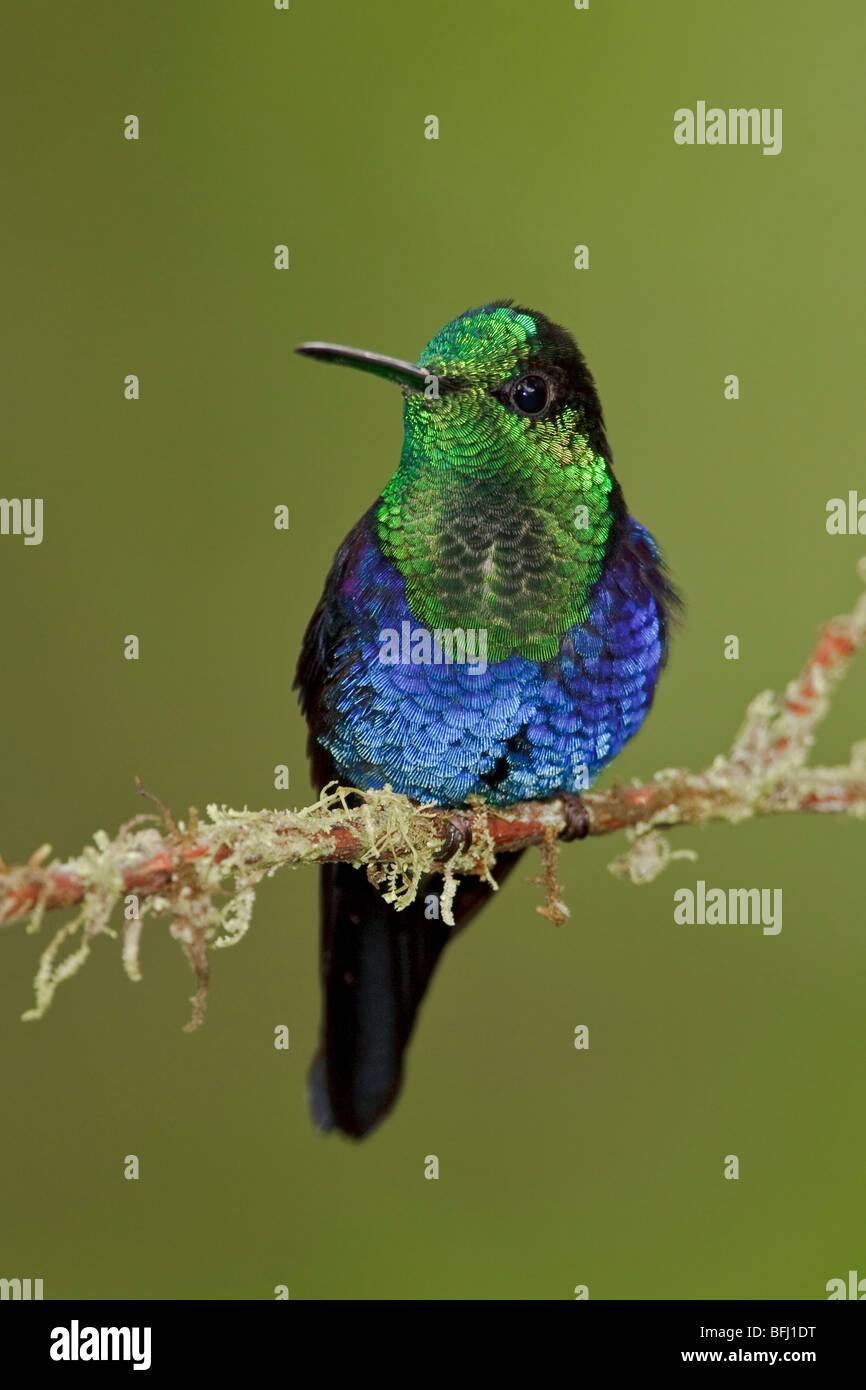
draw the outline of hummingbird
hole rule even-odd
[[[460,314],[432,337],[416,363],[326,342],[305,342],[296,350],[307,357],[359,369],[401,386],[405,435],[399,463],[381,494],[340,545],[304,638],[295,682],[309,729],[309,756],[318,787],[336,780],[363,792],[388,786],[419,803],[461,809],[471,796],[497,808],[528,799],[567,798],[575,836],[587,832],[580,795],[642,725],[653,699],[679,600],[652,535],[629,514],[614,472],[599,396],[583,356],[569,332],[534,310],[501,299]],[[432,874],[409,907],[398,912],[351,864],[324,864],[321,872],[321,1036],[308,1081],[314,1124],[360,1140],[392,1109],[401,1086],[404,1056],[421,1003],[445,946],[473,918],[495,890],[478,878],[461,879],[452,907],[454,927],[426,916],[425,905],[440,879]],[[498,887],[520,858],[517,852],[498,856],[493,872]]]

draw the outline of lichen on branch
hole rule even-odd
[[[204,818],[193,808],[182,822],[139,783],[157,810],[135,816],[112,837],[101,830],[75,859],[49,861],[50,846],[41,846],[24,866],[8,867],[0,860],[0,924],[28,921],[27,931],[38,931],[48,910],[75,907],[75,915],[61,926],[41,955],[34,983],[35,1002],[24,1018],[42,1018],[60,984],[82,968],[98,935],[119,936],[110,921],[119,915],[122,965],[131,981],[141,979],[140,944],[145,919],[166,919],[195,974],[190,1029],[202,1023],[207,999],[210,951],[238,943],[250,925],[258,885],[282,867],[345,861],[364,871],[398,911],[413,901],[425,876],[442,874],[441,910],[446,923],[460,877],[478,874],[494,884],[491,871],[499,853],[541,846],[547,902],[538,910],[558,923],[567,915],[555,862],[559,837],[573,834],[573,809],[566,800],[532,801],[491,809],[477,799],[460,811],[419,805],[388,789],[365,792],[330,784],[314,804],[299,810],[238,810],[210,805]],[[807,759],[818,726],[853,655],[866,644],[866,594],[861,594],[850,613],[828,621],[801,673],[779,699],[767,691],[753,699],[730,750],[697,774],[677,767],[660,771],[648,782],[588,792],[582,797],[591,836],[625,831],[628,847],[609,865],[612,872],[635,883],[649,882],[675,858],[696,857],[691,849],[672,850],[665,832],[676,827],[787,813],[845,814],[866,820],[866,740],[855,745],[848,763],[838,767],[809,766]],[[859,574],[866,583],[866,562],[860,561]]]

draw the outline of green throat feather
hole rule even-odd
[[[471,312],[452,322],[432,340],[418,362],[432,375],[460,383],[431,401],[418,392],[407,394],[404,410],[405,437],[400,465],[384,491],[377,513],[382,549],[405,577],[408,606],[418,622],[431,629],[486,629],[488,660],[499,661],[515,653],[536,661],[555,657],[561,634],[587,617],[590,595],[600,573],[623,504],[605,446],[599,448],[580,395],[572,392],[562,363],[563,341],[545,338],[546,320],[540,326],[531,315],[504,305]],[[551,408],[540,418],[531,418],[508,408],[508,385],[533,369],[553,383]],[[556,329],[575,355],[572,341]]]

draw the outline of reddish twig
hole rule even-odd
[[[413,899],[424,873],[442,872],[452,892],[454,880],[464,874],[488,875],[499,853],[544,845],[548,914],[558,921],[564,914],[551,846],[558,837],[573,831],[573,820],[562,800],[530,801],[499,810],[478,803],[460,812],[416,805],[388,790],[363,794],[331,787],[315,805],[300,811],[235,812],[210,806],[206,822],[192,810],[188,827],[175,821],[155,796],[162,816],[137,816],[111,840],[103,834],[75,860],[45,864],[45,847],[20,867],[0,866],[0,925],[33,916],[37,925],[45,911],[78,906],[81,914],[45,951],[37,982],[37,1014],[44,1010],[58,981],[76,970],[119,899],[135,895],[124,933],[124,962],[131,977],[137,979],[140,918],[148,911],[169,915],[197,976],[196,1017],[203,1013],[207,976],[207,948],[236,941],[248,925],[254,887],[265,876],[286,864],[350,862],[365,868],[399,909]],[[866,640],[866,595],[862,595],[850,614],[828,621],[802,671],[778,702],[768,693],[754,699],[730,751],[699,773],[678,769],[662,770],[649,783],[584,794],[589,835],[627,831],[631,845],[611,867],[639,882],[653,876],[672,857],[659,831],[677,826],[787,813],[847,814],[866,819],[866,744],[856,744],[849,764],[837,768],[807,766],[806,758],[834,687]],[[55,964],[60,943],[82,924],[83,940],[72,960]],[[230,899],[219,907],[214,895]]]

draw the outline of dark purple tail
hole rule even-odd
[[[401,1087],[404,1055],[424,996],[444,948],[486,902],[494,890],[474,877],[461,882],[454,901],[454,929],[424,915],[430,895],[441,891],[441,878],[433,875],[423,883],[413,905],[400,913],[384,901],[363,872],[341,863],[321,867],[321,975],[323,1006],[320,1047],[312,1065],[308,1082],[313,1120],[324,1131],[335,1129],[357,1139],[371,1131],[392,1108]],[[493,871],[500,884],[520,857],[519,853],[501,856]]]

